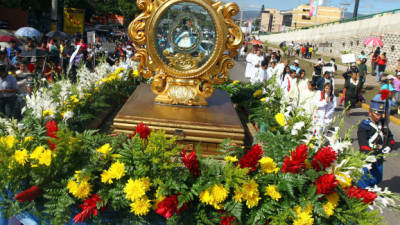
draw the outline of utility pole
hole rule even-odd
[[[58,18],[57,14],[58,8],[58,0],[52,0],[51,3],[51,30],[58,30],[58,22],[57,24]]]
[[[240,28],[242,26],[243,18],[243,10],[240,10],[241,15],[240,16]]]
[[[357,18],[358,13],[359,3],[360,0],[355,0],[355,5],[353,14],[353,18]]]

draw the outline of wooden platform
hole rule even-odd
[[[167,105],[159,104],[154,102],[155,94],[150,90],[150,86],[145,84],[141,84],[130,97],[114,119],[113,126],[114,132],[119,133],[127,133],[131,134],[139,123],[143,123],[153,129],[160,129],[165,130],[168,135],[173,135],[178,136],[178,140],[189,150],[194,149],[199,143],[204,154],[211,155],[219,154],[216,150],[218,145],[229,137],[235,144],[244,145],[245,131],[232,103],[228,94],[221,90],[216,90],[211,98],[208,99],[209,105],[204,107],[194,107],[175,105]]]

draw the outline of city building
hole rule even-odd
[[[282,26],[284,17],[278,9],[265,9],[261,14],[261,24],[260,31],[265,32],[278,32],[282,31]]]
[[[308,5],[302,4],[304,5],[300,5],[292,11],[292,20],[291,27],[293,28],[297,28],[306,27],[319,24],[331,22],[340,20],[341,18],[341,11],[340,9],[335,7],[319,6],[317,12],[316,16],[314,16],[310,17],[310,5]]]

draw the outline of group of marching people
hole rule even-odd
[[[333,116],[336,106],[336,98],[334,94],[334,81],[333,77],[335,69],[334,61],[324,65],[333,66],[332,70],[322,72],[319,67],[323,65],[321,58],[316,66],[314,66],[314,71],[312,80],[306,79],[306,71],[301,68],[298,59],[294,60],[293,65],[287,60],[281,61],[281,56],[279,51],[275,52],[271,50],[263,51],[262,47],[255,46],[246,58],[247,67],[246,65],[245,77],[253,84],[258,83],[262,83],[273,78],[278,86],[279,85],[286,99],[303,108],[306,113],[313,116],[314,130],[315,134],[322,135],[325,128],[329,126],[332,122]]]

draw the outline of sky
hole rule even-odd
[[[290,10],[296,7],[297,5],[302,4],[309,3],[311,0],[230,0],[237,3],[238,3],[241,9],[246,10],[257,10],[261,9],[261,5],[264,4],[266,8],[275,8],[283,10]],[[360,0],[359,13],[364,14],[370,14],[400,8],[400,0]],[[351,5],[347,7],[346,11],[353,12],[355,0],[325,0],[325,5],[330,6],[335,6],[340,8],[342,3],[348,3]]]

